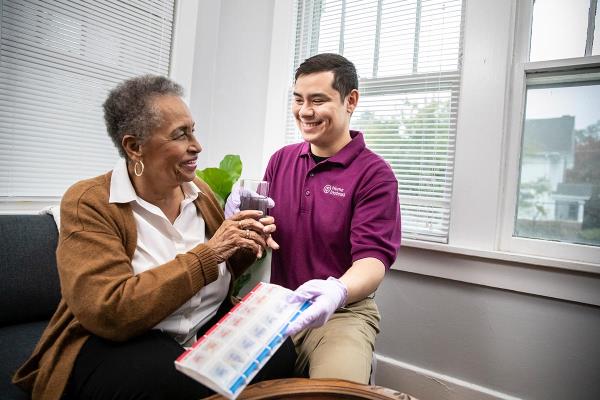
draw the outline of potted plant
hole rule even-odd
[[[211,167],[196,171],[196,175],[205,182],[206,182],[213,191],[222,208],[231,192],[234,184],[240,178],[242,170],[242,163],[239,155],[233,155],[229,154],[222,159],[218,167]],[[237,296],[242,288],[250,281],[252,273],[257,263],[249,268],[247,271],[240,276],[234,281],[233,288],[233,295]],[[264,259],[265,253],[262,254]]]

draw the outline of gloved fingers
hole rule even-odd
[[[247,188],[239,188],[239,196],[253,197],[257,197],[266,198],[266,207],[269,209],[274,207],[275,203],[273,199],[267,196],[268,192],[268,186],[258,185],[258,192],[251,190]]]
[[[298,288],[293,292],[294,293],[290,296],[296,300],[294,301],[305,301],[307,300],[316,301],[320,295],[320,293],[316,293]]]
[[[298,292],[313,292],[319,288],[319,281],[321,280],[311,280],[306,282],[299,286],[296,290]]]
[[[224,208],[224,213],[225,219],[228,219],[240,211],[239,208],[239,203],[237,204],[228,200]]]
[[[239,196],[254,197],[254,198],[258,197],[265,198],[263,197],[269,198],[265,195],[268,194],[260,188],[259,187],[259,192],[246,188],[242,187],[240,188],[239,189]]]
[[[296,321],[295,321],[291,323],[286,330],[285,335],[290,335],[288,336],[294,335],[300,331],[302,330],[302,328],[300,324]]]
[[[303,293],[307,298],[312,299],[316,298],[324,294],[326,292],[319,287],[313,287],[308,285],[306,286],[300,286],[297,290],[296,288],[296,292],[301,293]]]
[[[308,314],[308,309],[289,325],[286,331],[286,335],[293,335],[304,329],[309,326],[312,321],[313,317],[312,315]]]
[[[292,335],[302,330],[307,329],[317,328],[323,326],[327,322],[328,318],[328,314],[318,307],[313,305],[307,309],[293,322],[290,325],[286,331],[286,334]]]
[[[295,291],[296,292],[291,293],[287,299],[288,303],[302,303],[308,300],[311,300],[312,298],[311,296],[304,293]]]
[[[285,334],[291,336],[305,329],[303,321],[296,320],[290,324],[286,330]]]
[[[298,290],[304,291],[312,294],[316,296],[318,295],[322,295],[326,296],[334,301],[338,304],[338,307],[344,304],[347,298],[347,289],[344,283],[338,279],[330,277],[326,280],[322,280],[318,279],[309,281],[299,287]]]
[[[241,201],[241,196],[250,197],[259,197],[258,193],[247,188],[240,187],[239,185],[235,185],[232,189],[224,208],[226,218],[229,218],[236,213],[240,211]],[[267,209],[271,209],[276,205],[273,199],[267,196],[266,201],[266,205]]]
[[[235,214],[240,211],[241,200],[240,197],[240,190],[239,186],[234,186],[231,192],[226,201],[224,209],[225,216],[226,220]]]

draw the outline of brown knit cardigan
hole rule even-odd
[[[174,260],[137,275],[133,275],[131,262],[137,243],[137,230],[130,204],[109,203],[111,172],[104,175],[76,183],[65,194],[61,203],[61,223],[57,256],[57,264],[61,285],[62,298],[55,313],[31,356],[13,377],[13,383],[32,393],[32,399],[58,400],[62,395],[79,351],[91,333],[113,341],[125,341],[152,328],[186,302],[204,286],[216,280],[218,276],[218,266],[215,252],[202,243],[186,253],[177,255]],[[195,204],[206,225],[206,234],[209,238],[223,222],[223,212],[209,187],[197,178],[194,182],[201,190]],[[250,252],[240,250],[227,262],[233,277],[237,276],[256,259]]]

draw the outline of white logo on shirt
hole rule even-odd
[[[346,194],[343,188],[338,187],[330,185],[325,185],[323,188],[323,192],[326,194],[333,195],[331,196],[345,197]]]

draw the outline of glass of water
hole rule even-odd
[[[269,182],[261,180],[249,179],[242,179],[240,182],[240,210],[258,210],[263,212],[263,216],[266,216],[268,211]]]

